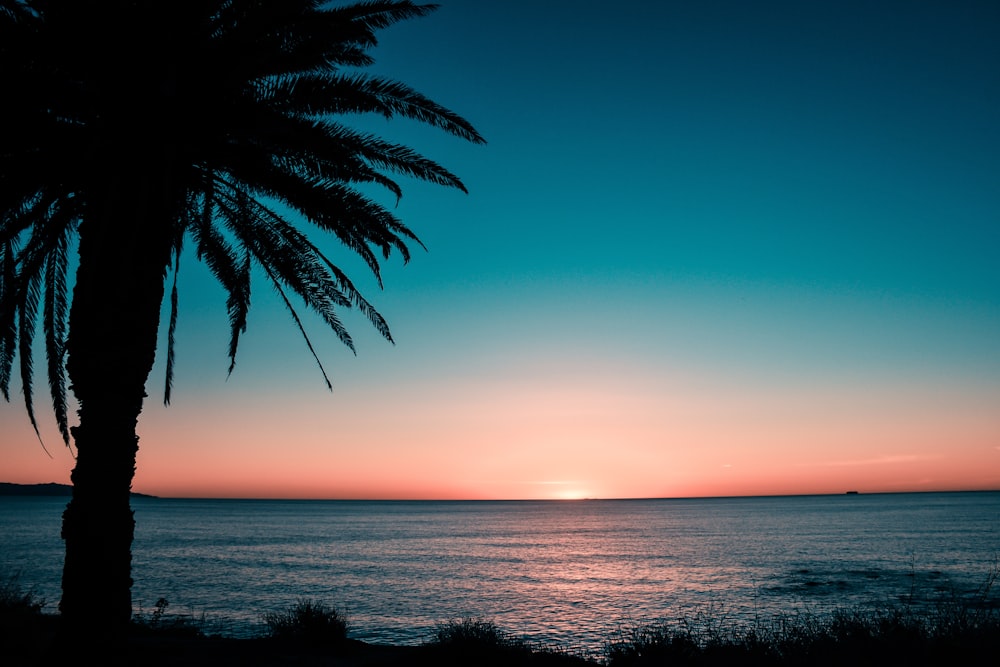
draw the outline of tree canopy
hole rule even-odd
[[[277,290],[312,351],[293,298],[317,313],[342,342],[353,349],[353,340],[339,317],[340,308],[357,308],[385,338],[392,340],[387,323],[300,223],[332,235],[362,258],[380,282],[380,260],[396,252],[406,261],[417,236],[386,207],[361,193],[359,186],[373,183],[400,198],[400,175],[465,190],[458,176],[411,149],[344,125],[343,115],[365,114],[411,118],[478,144],[484,140],[469,122],[402,83],[360,71],[375,62],[369,51],[377,45],[377,31],[401,20],[424,16],[436,7],[408,2],[363,2],[343,7],[303,0],[223,0],[168,3],[108,1],[1,0],[0,5],[0,87],[11,92],[8,121],[0,153],[0,389],[8,401],[12,374],[19,373],[28,415],[37,430],[33,401],[32,345],[40,317],[46,360],[46,375],[60,432],[69,443],[64,361],[69,295],[68,267],[83,219],[99,218],[108,198],[121,195],[113,185],[120,170],[144,169],[156,176],[171,227],[162,248],[141,247],[143,259],[173,270],[165,400],[170,401],[177,305],[176,277],[182,250],[189,242],[228,294],[230,372],[250,306],[251,269],[258,266]],[[137,211],[133,225],[153,225]]]

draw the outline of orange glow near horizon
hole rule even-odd
[[[904,387],[867,396],[832,392],[808,395],[742,391],[739,387],[690,388],[637,383],[632,393],[605,380],[590,386],[547,384],[528,380],[522,385],[473,382],[455,387],[396,387],[393,397],[360,391],[350,396],[304,395],[274,411],[264,399],[241,397],[219,402],[209,414],[194,400],[147,408],[140,423],[140,447],[134,491],[170,497],[418,499],[555,499],[775,495],[942,490],[1000,489],[1000,418],[959,396],[946,401],[939,395],[923,397]],[[46,435],[53,458],[45,457],[25,420],[13,422],[13,406],[5,406],[5,437],[18,437],[20,447],[6,446],[4,482],[67,482],[72,460],[56,437]]]

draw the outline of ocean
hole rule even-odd
[[[539,645],[595,654],[621,630],[675,619],[706,617],[732,624],[795,614],[824,615],[838,609],[870,609],[894,605],[929,606],[954,596],[974,595],[996,569],[1000,545],[1000,492],[935,493],[694,499],[554,501],[326,501],[133,499],[137,525],[133,551],[134,605],[137,613],[150,614],[159,598],[168,600],[167,614],[189,615],[227,636],[248,636],[263,632],[262,613],[287,610],[301,600],[317,601],[346,613],[352,637],[375,643],[418,644],[430,639],[439,624],[470,617],[493,621],[502,629]],[[16,576],[18,584],[57,608],[63,551],[58,529],[67,498],[0,497],[0,580]]]

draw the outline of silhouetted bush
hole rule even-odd
[[[506,649],[522,649],[526,647],[526,642],[513,636],[499,628],[494,622],[480,618],[470,618],[439,624],[435,631],[431,644],[459,648],[470,648],[487,650]]]
[[[852,666],[905,664],[909,666],[952,665],[993,665],[1000,652],[1000,617],[995,613],[977,614],[975,622],[957,623],[954,617],[922,617],[903,610],[842,611],[825,618],[801,615],[722,629],[689,621],[627,629],[605,646],[605,662],[608,667],[643,667],[655,665],[686,666],[745,665],[803,667]],[[960,619],[968,619],[966,611]]]
[[[523,665],[554,667],[572,667],[594,664],[580,656],[559,649],[536,646],[501,629],[492,621],[476,617],[468,617],[463,619],[439,624],[429,645],[436,653],[433,663],[437,665],[468,665],[513,667]]]
[[[343,614],[316,601],[304,599],[297,602],[295,606],[282,612],[270,612],[263,615],[264,622],[267,627],[269,636],[276,639],[303,641],[312,644],[322,644],[326,645],[341,644],[347,640],[348,622]]]
[[[33,590],[25,590],[19,585],[18,575],[14,574],[0,580],[0,664],[32,652],[39,646],[46,644],[54,630],[57,617],[43,613],[46,601],[37,597]]]
[[[19,575],[15,574],[9,576],[4,580],[0,581],[0,619],[7,621],[16,617],[24,617],[33,618],[40,615],[45,604],[45,600],[37,598],[33,590],[26,591],[19,585]]]

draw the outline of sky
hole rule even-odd
[[[489,142],[479,147],[407,121],[356,118],[354,125],[411,146],[462,176],[469,194],[407,180],[396,213],[425,243],[405,266],[397,256],[386,263],[381,290],[361,263],[329,239],[322,244],[389,321],[395,343],[384,341],[357,312],[343,314],[358,348],[353,354],[310,315],[304,323],[334,386],[329,392],[310,353],[271,289],[258,273],[250,318],[234,372],[228,377],[226,296],[192,254],[183,256],[172,405],[163,406],[163,340],[141,418],[135,492],[182,497],[481,499],[669,497],[1000,489],[1000,5],[990,1],[789,1],[609,2],[444,0],[436,13],[383,30],[371,72],[403,81],[470,120]],[[46,453],[31,429],[19,395],[0,405],[0,480],[20,483],[69,482],[73,454],[62,444],[43,397],[38,404]]]

